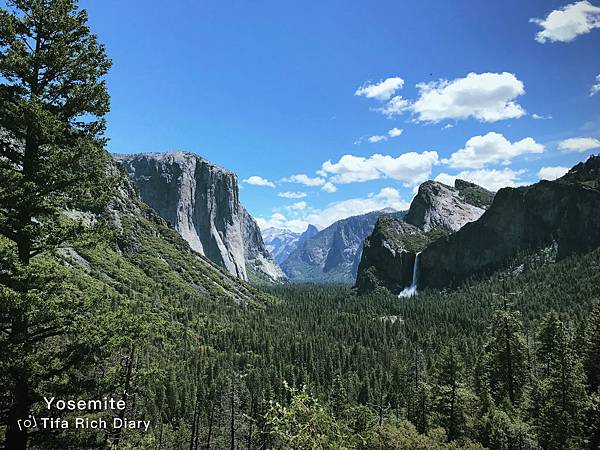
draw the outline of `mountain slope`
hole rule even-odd
[[[262,236],[266,247],[277,263],[281,265],[296,248],[305,241],[315,235],[320,231],[315,225],[308,225],[307,229],[302,233],[298,233],[288,230],[271,227],[262,231]]]
[[[248,268],[273,281],[285,280],[285,275],[271,257],[265,247],[257,224],[239,202],[239,191],[237,178],[234,173],[217,166],[192,153],[180,152],[152,153],[130,155],[114,155],[115,159],[123,165],[139,190],[142,199],[175,228],[194,250],[202,254],[232,274],[244,280],[248,279]]]
[[[472,183],[456,180],[454,187],[433,181],[426,181],[420,185],[417,194],[411,203],[409,211],[403,219],[382,217],[378,220],[373,232],[365,241],[356,279],[356,287],[361,294],[374,290],[379,286],[384,286],[396,294],[411,284],[416,253],[422,250],[430,243],[443,236],[457,231],[470,222],[477,220],[484,212],[494,194]]]
[[[60,253],[64,259],[77,266],[82,267],[95,278],[114,287],[127,286],[136,290],[135,286],[144,286],[144,291],[169,291],[174,297],[185,294],[201,298],[218,300],[231,299],[238,303],[256,302],[261,296],[259,291],[216,265],[205,257],[190,248],[189,244],[154,211],[141,200],[132,182],[118,166],[111,165],[109,169],[117,184],[108,206],[102,215],[112,231],[111,242],[101,242],[95,247],[77,247],[73,249],[65,249]]]
[[[504,188],[497,193],[492,205],[478,221],[469,224],[456,233],[432,243],[422,253],[419,265],[419,285],[425,287],[444,287],[456,285],[472,275],[490,272],[502,266],[506,261],[520,253],[545,247],[555,242],[558,247],[558,259],[592,250],[600,245],[600,156],[593,156],[584,163],[577,165],[563,177],[555,181],[541,181],[528,187]]]
[[[291,281],[298,282],[352,283],[355,278],[361,255],[363,241],[372,231],[378,218],[386,213],[401,216],[405,214],[388,209],[351,217],[338,221],[321,231],[298,246],[296,250],[292,252],[282,265],[283,270]]]

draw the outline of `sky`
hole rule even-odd
[[[387,207],[406,209],[421,182],[431,178],[450,184],[459,176],[493,190],[559,177],[570,167],[600,150],[600,1],[507,0],[503,1],[363,0],[294,1],[152,0],[81,0],[80,4],[89,11],[91,29],[98,34],[114,64],[108,78],[112,106],[108,118],[109,151],[123,153],[188,150],[238,174],[242,202],[263,228],[273,226],[302,231],[310,222],[324,227],[339,219]]]

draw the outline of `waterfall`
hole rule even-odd
[[[398,297],[411,297],[417,294],[418,269],[418,264],[419,256],[421,252],[417,252],[415,255],[411,285],[403,290]]]

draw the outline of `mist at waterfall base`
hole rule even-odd
[[[420,252],[415,253],[415,259],[413,269],[412,280],[411,285],[405,288],[398,296],[400,298],[406,298],[411,297],[417,294],[418,269],[418,261]]]

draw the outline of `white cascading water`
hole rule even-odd
[[[421,252],[417,252],[415,255],[415,259],[413,268],[412,281],[410,286],[404,289],[398,296],[400,298],[411,297],[417,294],[418,267],[418,262],[419,256]]]

